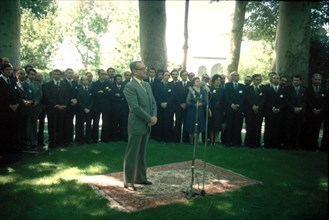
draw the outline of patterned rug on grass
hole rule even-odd
[[[191,161],[170,164],[151,167],[147,169],[148,180],[152,181],[153,185],[143,186],[145,185],[135,185],[138,191],[130,191],[123,188],[123,177],[122,172],[110,173],[110,174],[82,177],[81,180],[85,183],[87,183],[101,195],[110,200],[110,208],[116,208],[128,212],[138,211],[159,206],[175,203],[183,203],[190,199],[190,192],[201,192],[203,185],[203,177],[204,179],[204,186],[205,196],[212,194],[221,193],[238,189],[245,186],[261,183],[228,170],[207,163],[204,170],[204,162],[200,160],[195,160],[194,173],[194,180],[193,191],[191,191],[191,175],[192,177]]]

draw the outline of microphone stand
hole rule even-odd
[[[204,154],[203,159],[204,163],[203,170],[203,184],[202,189],[200,194],[203,196],[205,196],[206,193],[204,189],[205,182],[205,178],[206,162],[206,152],[208,140],[208,125],[209,109],[209,92],[210,91],[206,90],[206,119],[205,136],[205,141]]]
[[[194,137],[194,142],[193,153],[191,169],[191,177],[190,190],[188,191],[183,191],[183,193],[187,194],[187,198],[190,199],[194,196],[201,194],[195,191],[194,191],[193,187],[194,183],[194,174],[196,155],[196,151],[198,131],[198,117],[199,107],[200,106],[196,105],[195,126]],[[196,94],[196,103],[198,103],[198,97]]]

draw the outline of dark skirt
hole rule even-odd
[[[195,106],[189,106],[188,109],[187,107],[186,118],[184,126],[184,131],[188,132],[189,133],[194,133],[195,131],[196,114],[197,110]],[[205,132],[206,123],[205,116],[205,108],[203,107],[199,107],[198,110],[198,116],[197,114],[198,120],[198,132]]]

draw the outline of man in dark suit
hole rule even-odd
[[[122,77],[119,73],[114,76],[114,82],[115,82],[112,86],[112,105],[113,103],[111,118],[112,118],[113,126],[114,126],[112,130],[113,132],[112,136],[115,141],[125,140],[126,141],[128,140],[127,127],[128,111],[129,111],[128,107],[127,102],[123,93],[124,87],[125,86],[122,81]]]
[[[17,110],[20,104],[21,104],[21,100],[18,93],[15,88],[11,79],[13,72],[13,68],[10,63],[5,63],[1,65],[0,86],[0,115],[2,116],[0,126],[0,156],[2,156],[2,160],[0,162],[8,163],[12,159],[9,155],[13,153],[20,153],[15,144],[17,125],[16,120],[17,122]]]
[[[182,137],[182,141],[186,143],[189,143],[188,133],[184,132],[182,128],[185,117],[186,109],[187,105],[186,104],[186,100],[188,92],[188,87],[192,85],[191,84],[188,80],[188,72],[184,70],[180,72],[181,81],[175,84],[174,89],[174,111],[175,117],[174,130],[173,135],[174,133],[173,141],[178,142],[180,142]],[[182,131],[183,131],[183,135],[182,136]]]
[[[73,81],[74,72],[73,69],[69,68],[62,72],[62,75],[63,73],[62,80],[63,84],[65,85],[69,95],[69,99],[70,99],[69,105],[67,105],[65,119],[64,133],[65,137],[65,145],[71,145],[73,142],[74,130],[74,116],[76,115],[78,107],[77,104],[77,93],[78,83],[75,81]]]
[[[92,110],[93,101],[91,89],[89,86],[89,82],[87,76],[82,76],[80,81],[82,85],[78,88],[77,93],[78,108],[77,112],[76,125],[76,131],[77,131],[75,140],[79,143],[87,143],[87,144],[91,143],[92,137],[91,139],[92,131],[91,123],[92,121],[92,113],[91,108]]]
[[[285,124],[286,131],[285,129],[286,137],[285,139],[286,143],[286,148],[291,149],[300,149],[300,138],[302,126],[304,122],[305,110],[306,105],[305,100],[305,87],[301,86],[302,80],[301,75],[295,75],[292,79],[292,85],[286,87],[286,97],[285,95],[287,107],[285,113],[286,113],[285,117],[285,121],[286,125]]]
[[[67,90],[67,86],[61,82],[60,78],[61,72],[59,69],[56,69],[51,72],[51,80],[44,85],[44,97],[45,101],[48,120],[49,147],[52,148],[65,145],[65,136],[64,131],[66,111],[68,104],[69,106],[70,98],[69,93]]]
[[[146,149],[151,129],[151,127],[157,123],[157,108],[155,100],[153,96],[152,89],[148,83],[143,82],[146,76],[146,71],[144,63],[140,61],[133,61],[130,65],[131,72],[133,73],[133,80],[125,86],[124,93],[129,106],[128,131],[128,142],[124,159],[124,188],[135,191],[136,189],[134,184],[142,184],[149,185],[153,182],[147,181],[146,172],[147,167],[146,162]]]
[[[261,85],[262,79],[261,74],[254,74],[252,77],[252,85],[246,87],[246,103],[245,112],[246,132],[245,141],[244,145],[250,147],[256,148],[260,146],[261,134],[261,129],[263,118],[263,107],[265,100],[265,95],[263,90],[263,86]]]
[[[282,132],[283,114],[285,107],[285,88],[280,86],[280,77],[277,75],[272,75],[272,85],[269,84],[264,86],[265,100],[265,106],[264,110],[265,114],[265,124],[264,143],[265,147],[272,148],[280,148],[280,144],[281,144],[284,137],[284,132]]]
[[[159,132],[158,131],[157,141],[171,142],[172,140],[173,128],[174,122],[173,118],[174,114],[173,102],[174,98],[174,82],[169,82],[170,74],[168,70],[164,71],[163,80],[162,82],[158,84],[154,91],[154,96],[157,103],[158,115],[158,121],[157,128]]]
[[[111,95],[111,83],[108,81],[106,81],[106,71],[102,69],[98,71],[99,79],[92,84],[93,106],[92,110],[93,112],[93,119],[92,138],[94,143],[97,143],[99,139],[99,127],[100,115],[102,115],[101,142],[110,142],[110,115],[111,107],[110,103]]]
[[[224,95],[225,97],[226,106],[227,140],[227,146],[241,146],[241,133],[243,121],[243,114],[245,102],[245,86],[239,82],[239,74],[235,71],[230,74],[231,78],[231,82],[227,83],[226,82]]]
[[[328,103],[326,103],[327,91],[324,87],[321,86],[322,82],[322,75],[317,73],[312,76],[312,85],[307,88],[305,94],[306,92],[306,110],[307,138],[305,142],[306,144],[305,148],[308,150],[317,151],[319,147],[318,141],[320,128],[322,123],[324,119],[325,108]]]

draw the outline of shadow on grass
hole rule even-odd
[[[236,191],[221,194],[195,198],[184,204],[175,204],[134,213],[125,213],[108,207],[108,201],[94,192],[89,186],[80,182],[79,177],[89,175],[96,175],[122,171],[122,165],[126,142],[121,142],[108,144],[84,145],[52,150],[36,155],[28,155],[21,161],[8,167],[0,176],[1,219],[38,219],[42,218],[53,219],[150,219],[156,218],[163,219],[259,219],[265,218],[274,219],[295,219],[299,218],[326,219],[328,202],[328,154],[297,151],[270,150],[241,148],[207,147],[206,161],[213,164],[263,182],[263,184],[246,187]],[[148,165],[151,166],[191,160],[192,156],[192,145],[160,144],[151,140],[148,149]],[[203,159],[204,148],[201,144],[197,149],[197,157]]]

